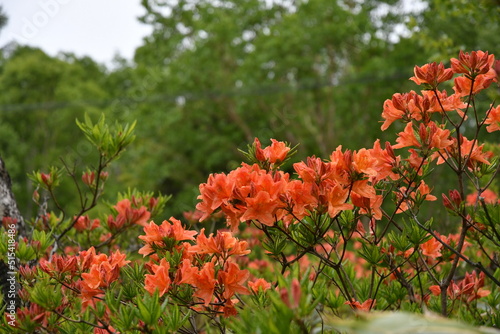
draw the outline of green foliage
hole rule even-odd
[[[105,122],[105,118],[103,114],[97,123],[93,124],[89,116],[85,114],[84,122],[76,121],[77,125],[82,131],[86,137],[97,149],[102,157],[106,159],[106,164],[117,158],[124,148],[130,144],[135,139],[135,135],[132,134],[136,124],[135,120],[131,125],[128,124],[123,127],[117,123],[114,127],[110,128]]]

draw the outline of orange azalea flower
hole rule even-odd
[[[410,152],[410,156],[408,159],[404,159],[416,170],[418,170],[418,174],[421,175],[422,173],[422,166],[427,165],[428,161],[421,157],[415,149],[408,149],[408,152]]]
[[[194,296],[199,298],[203,300],[205,306],[208,306],[211,301],[217,281],[214,277],[215,275],[214,262],[209,262],[204,264],[203,268],[200,270],[195,283],[193,284],[196,288],[196,293],[195,291]]]
[[[392,100],[387,99],[384,103],[383,108],[382,116],[385,120],[381,127],[381,130],[384,131],[395,121],[401,119],[402,119],[405,114],[405,109],[400,109],[395,106],[395,101],[393,101],[402,95],[398,93],[397,93],[393,95]]]
[[[481,198],[483,198],[486,204],[492,204],[499,203],[500,205],[500,200],[495,192],[489,189],[485,189],[480,195]],[[470,206],[472,206],[476,204],[479,199],[478,193],[476,191],[472,194],[467,195],[466,200],[466,204]]]
[[[318,205],[318,201],[317,197],[313,195],[313,190],[316,184],[302,182],[298,180],[293,180],[286,184],[284,197],[281,198],[287,206],[287,210],[293,214],[294,218],[301,219],[309,214],[310,211],[314,209]]]
[[[326,180],[331,178],[333,173],[333,165],[313,156],[314,157],[308,157],[306,163],[302,162],[296,163],[293,166],[296,172],[303,182],[312,183],[316,183],[318,184]]]
[[[242,285],[248,280],[249,274],[248,270],[240,270],[237,264],[233,263],[229,263],[227,269],[223,271],[218,271],[218,279],[219,283],[224,289],[223,298],[230,299],[235,293],[244,294],[249,294],[249,290]]]
[[[429,289],[433,295],[437,296],[440,295],[441,291],[441,289],[439,285],[432,285],[434,286],[430,286]]]
[[[406,126],[403,132],[400,132],[396,141],[398,144],[392,146],[393,149],[403,148],[404,147],[411,146],[420,147],[420,144],[415,135],[412,122],[409,122]]]
[[[199,269],[197,267],[193,267],[190,259],[184,259],[181,264],[177,272],[176,280],[178,283],[176,284],[189,284],[193,285],[197,282],[199,273]]]
[[[430,122],[426,125],[421,123],[419,130],[420,141],[430,148],[443,149],[453,144],[453,142],[450,138],[450,131],[447,129],[442,129],[433,122]]]
[[[208,179],[207,183],[200,185],[200,192],[202,195],[204,200],[210,203],[210,208],[212,211],[216,209],[223,203],[227,201],[231,196],[235,185],[233,180],[229,177],[222,173],[220,174],[211,174]]]
[[[415,76],[409,79],[413,81],[418,85],[424,84],[428,84],[433,89],[437,87],[439,83],[450,80],[453,75],[453,70],[450,68],[445,70],[443,63],[438,63],[434,62],[432,63],[426,64],[421,67],[415,66],[414,71]]]
[[[352,153],[349,149],[342,153],[342,145],[339,145],[336,150],[331,153],[330,158],[330,163],[333,168],[332,179],[337,182],[344,186],[350,186],[351,182],[351,174],[353,170],[352,165]]]
[[[120,332],[116,331],[116,329],[109,325],[107,325],[105,329],[100,328],[96,327],[94,327],[93,334],[106,334],[113,333],[120,334]],[[99,321],[98,325],[102,326],[102,325]]]
[[[439,257],[442,256],[441,251],[440,251],[442,248],[442,244],[434,238],[429,239],[429,240],[422,244],[420,244],[420,249],[422,250],[422,254],[429,257],[434,259]]]
[[[234,316],[238,314],[238,313],[234,305],[236,303],[240,300],[236,299],[228,299],[230,300],[226,300],[222,309],[224,317]]]
[[[483,152],[484,143],[479,146],[472,141],[468,141],[465,137],[463,137],[462,146],[462,152],[465,153],[465,159],[468,155],[470,161],[468,163],[469,167],[473,167],[474,162],[484,163],[484,164],[488,165],[492,164],[488,161],[492,156],[492,152]]]
[[[430,102],[427,98],[423,98],[413,91],[402,94],[398,93],[394,94],[391,100],[386,100],[384,103],[382,116],[385,120],[381,128],[384,132],[395,120],[402,119],[409,122],[413,118],[418,121],[422,119],[422,117],[428,110],[430,106]]]
[[[488,116],[485,121],[484,124],[488,125],[486,128],[488,132],[500,131],[500,105],[495,108],[491,107]]]
[[[469,140],[464,136],[462,135],[460,136],[461,146],[460,150],[462,161],[468,158],[467,163],[468,168],[475,168],[478,163],[482,163],[490,165],[490,162],[486,159],[490,156],[486,153],[482,152],[484,144],[478,146],[477,141]],[[453,138],[453,145],[445,150],[445,153],[449,156],[453,156],[456,160],[458,157],[458,147],[456,138]],[[444,162],[443,158],[439,158],[436,164],[440,164]]]
[[[195,240],[194,237],[197,233],[196,231],[187,230],[182,226],[181,222],[173,217],[171,217],[168,221],[164,220],[160,226],[151,224],[148,226],[152,228],[152,238],[156,241],[155,237],[161,236],[163,238],[167,237],[172,238],[178,241]],[[144,229],[147,235],[148,234],[146,231],[148,227],[145,227]],[[148,240],[143,238],[147,242],[151,242]]]
[[[170,238],[178,241],[189,240],[195,240],[194,237],[197,233],[196,231],[191,231],[184,229],[180,221],[172,217],[168,220],[163,221],[161,225],[157,225],[152,220],[148,225],[144,226],[144,232],[147,234],[139,236],[140,239],[146,242],[146,245],[139,250],[139,254],[146,256],[154,252],[153,246],[161,247],[165,247],[164,238]]]
[[[132,208],[131,205],[130,200],[125,199],[117,203],[114,207],[118,212],[119,215],[125,216],[128,223],[140,225],[144,226],[150,217],[150,213],[146,207],[142,206],[139,208]]]
[[[378,173],[376,168],[377,160],[376,158],[372,156],[372,150],[362,149],[358,151],[353,151],[347,150],[342,154],[342,146],[338,146],[336,150],[330,155],[331,163],[334,169],[333,179],[345,188],[352,188],[353,191],[363,196],[371,198],[375,198],[375,190],[373,187],[373,183],[378,177]]]
[[[280,142],[274,139],[271,139],[272,144],[264,149],[261,148],[261,144],[258,138],[255,138],[253,145],[255,149],[255,158],[260,161],[264,162],[266,161],[271,164],[279,163],[284,161],[289,153],[290,149],[284,142]]]
[[[458,284],[461,289],[461,293],[469,304],[471,301],[490,295],[491,291],[483,289],[484,283],[484,276],[485,276],[484,272],[481,272],[478,278],[475,270],[472,274],[466,273],[464,279]]]
[[[460,51],[458,59],[454,58],[451,59],[451,67],[454,73],[462,73],[467,74],[473,77],[477,75],[485,74],[489,72],[493,66],[494,60],[494,55],[487,52],[479,51],[472,51],[471,54]]]
[[[73,226],[77,231],[81,232],[86,230],[90,231],[95,229],[95,228],[99,227],[100,223],[100,219],[94,219],[91,221],[87,215],[84,216],[79,216],[76,222]]]
[[[93,264],[90,269],[90,273],[82,273],[83,283],[91,289],[96,289],[102,287],[106,287],[118,278],[119,276],[120,267],[111,265],[109,262],[103,262],[99,264]]]
[[[375,167],[377,162],[376,158],[372,156],[372,151],[363,148],[353,152],[352,159],[352,165],[354,169],[357,173],[362,173],[370,177],[377,177],[378,173]]]
[[[262,278],[260,278],[256,280],[252,282],[253,281],[249,281],[248,284],[249,288],[255,293],[259,293],[259,291],[263,291],[262,292],[266,291],[271,288],[271,284]]]
[[[473,81],[467,77],[458,77],[454,79],[454,84],[453,89],[458,96],[463,97],[468,96],[472,94],[475,94],[489,87],[495,78],[490,76],[484,75],[478,75]]]
[[[240,221],[257,220],[261,223],[268,226],[273,226],[276,221],[279,220],[275,215],[280,203],[276,197],[272,197],[268,192],[264,191],[259,191],[255,197],[251,197],[246,199],[247,208],[243,215],[241,216]]]
[[[433,195],[430,194],[431,189],[430,188],[425,182],[425,181],[422,180],[418,188],[417,189],[418,193],[424,200],[429,201],[433,201],[437,200],[437,197]]]
[[[273,164],[282,162],[285,160],[290,149],[284,142],[280,142],[274,139],[271,139],[272,143],[271,145],[263,149],[263,153],[266,160]]]
[[[221,192],[213,187],[216,176],[211,176],[206,184],[200,185],[200,196],[197,197],[203,201],[197,205],[197,209],[203,212],[202,220],[209,216],[215,209],[220,207],[222,211],[226,216],[227,223],[233,230],[237,229],[239,223],[248,220],[259,220],[262,224],[271,225],[277,220],[282,219],[283,211],[280,216],[276,217],[279,207],[284,208],[285,204],[280,200],[280,196],[285,192],[286,185],[289,181],[289,175],[282,172],[276,172],[270,173],[256,165],[251,166],[244,164],[241,167],[233,171],[228,174],[225,183],[231,186],[231,192],[227,188],[223,192],[223,197],[219,196]]]
[[[75,256],[63,257],[55,253],[50,262],[44,258],[40,259],[40,268],[45,272],[52,275],[60,273],[64,273],[68,272],[74,274],[77,270],[77,257]]]
[[[149,274],[145,274],[145,288],[151,295],[157,290],[159,290],[159,297],[163,296],[169,290],[171,282],[169,275],[170,264],[163,258],[162,258],[159,265],[152,265],[152,270],[154,274],[153,275]]]
[[[109,261],[112,266],[117,266],[121,268],[131,262],[132,261],[126,260],[126,254],[121,253],[119,250],[117,250],[109,256]]]
[[[478,278],[475,271],[472,274],[466,273],[464,279],[457,284],[453,280],[447,290],[447,296],[453,300],[461,299],[468,303],[470,303],[475,300],[489,295],[491,291],[483,289],[484,283],[484,272],[480,273]],[[437,285],[429,287],[429,289],[433,295],[438,296],[441,292],[441,288]]]
[[[430,100],[430,104],[428,112],[444,112],[455,111],[462,117],[464,117],[463,109],[467,107],[467,104],[463,102],[461,96],[457,94],[453,94],[449,96],[446,90],[441,91],[431,91],[427,90],[422,92],[423,96]]]
[[[87,250],[81,251],[78,256],[77,260],[78,264],[78,267],[80,271],[85,271],[89,269],[96,255],[95,249],[93,246]]]
[[[399,166],[400,160],[400,156],[396,157],[389,142],[386,142],[385,149],[381,149],[380,141],[381,140],[377,139],[374,144],[372,149],[370,151],[371,155],[374,159],[374,169],[378,172],[374,180],[377,181],[384,179],[388,177],[393,180],[396,180],[400,178],[399,174],[393,172],[393,168]]]
[[[84,302],[85,306],[92,302],[94,296],[97,296],[103,293],[101,288],[108,286],[119,278],[120,268],[128,264],[130,261],[125,260],[125,255],[117,251],[108,257],[106,254],[98,254],[97,256],[93,247],[87,251],[81,251],[77,260],[79,268],[83,271],[90,268],[89,273],[81,273],[82,280],[78,282],[80,289],[80,293]]]
[[[450,138],[450,130],[440,128],[432,121],[424,125],[423,123],[419,124],[418,139],[415,132],[413,129],[412,123],[408,123],[404,131],[399,133],[396,141],[398,144],[394,145],[393,148],[401,148],[409,146],[422,147],[433,149],[431,148],[443,149],[450,146],[454,143]]]
[[[374,198],[376,197],[376,193],[375,189],[371,183],[367,180],[361,180],[353,182],[352,191],[364,197],[370,198]]]
[[[338,184],[334,184],[329,190],[327,194],[328,208],[328,214],[333,218],[338,215],[341,211],[345,210],[349,210],[353,209],[353,204],[346,203],[349,193],[348,189],[344,189],[343,187]]]
[[[362,304],[354,299],[351,300],[353,301],[346,301],[344,304],[351,306],[352,309],[360,311],[370,311],[376,304],[376,300],[372,299],[368,299],[364,302]]]
[[[247,241],[240,241],[236,238],[233,237],[231,232],[225,232],[217,231],[217,234],[214,238],[212,233],[207,239],[204,232],[206,230],[203,228],[198,235],[196,239],[196,244],[189,248],[189,253],[204,254],[218,254],[226,258],[232,255],[245,255],[251,253],[247,248]]]
[[[353,191],[351,194],[351,198],[353,205],[360,208],[360,213],[365,214],[370,216],[379,221],[382,217],[381,205],[383,200],[383,195],[376,195],[372,198],[363,196]]]

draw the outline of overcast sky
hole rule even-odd
[[[49,54],[54,55],[61,51],[67,51],[72,52],[79,56],[87,55],[92,57],[96,62],[110,64],[116,53],[130,60],[133,56],[135,48],[142,44],[142,38],[151,32],[151,28],[138,22],[137,17],[145,13],[138,0],[0,0],[0,4],[8,17],[8,23],[0,33],[0,48],[14,40],[20,44],[39,47]]]

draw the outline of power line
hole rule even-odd
[[[131,96],[119,96],[111,99],[95,100],[52,101],[48,102],[21,104],[8,104],[0,105],[0,112],[30,111],[43,110],[55,110],[74,107],[78,107],[93,106],[102,108],[117,104],[124,105],[160,102],[171,102],[207,100],[215,100],[220,98],[235,97],[277,95],[295,91],[312,91],[335,86],[360,84],[384,82],[408,77],[408,73],[396,72],[395,74],[383,77],[363,77],[340,81],[338,84],[331,81],[303,81],[295,84],[283,85],[271,85],[255,87],[241,88],[226,91],[218,90],[210,90],[194,92],[192,91],[181,92],[174,94],[157,94],[139,98]]]

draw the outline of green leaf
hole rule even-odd
[[[161,315],[162,308],[159,302],[159,296],[157,290],[151,297],[148,293],[144,295],[143,299],[138,297],[136,300],[140,315],[140,319],[150,326],[156,326]]]

